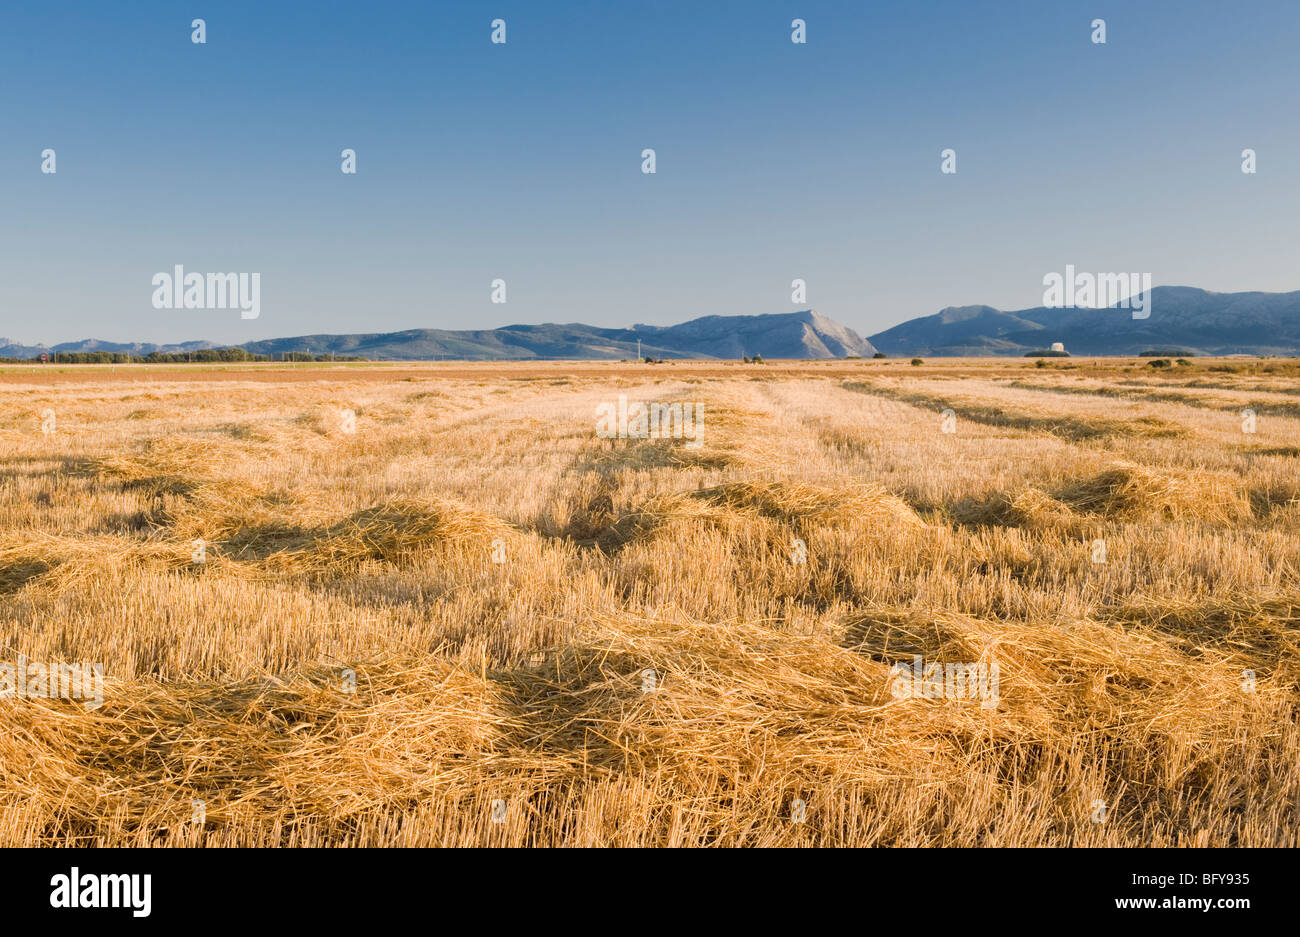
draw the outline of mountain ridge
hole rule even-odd
[[[34,358],[43,353],[105,351],[144,356],[151,352],[176,353],[238,346],[251,353],[275,356],[297,352],[356,356],[384,360],[510,360],[624,360],[640,354],[658,358],[799,358],[870,357],[876,349],[853,330],[811,309],[798,312],[743,316],[706,316],[671,326],[636,325],[630,328],[604,328],[575,323],[521,324],[481,330],[414,329],[391,332],[300,335],[224,346],[204,341],[165,345],[138,343],[120,344],[93,339],[50,346],[25,346],[0,339],[0,358]]]
[[[1172,350],[1199,355],[1252,354],[1259,355],[1300,354],[1300,291],[1269,293],[1258,291],[1227,293],[1182,286],[1160,286],[1150,290],[1148,318],[1134,319],[1129,308],[1034,308],[1008,311],[985,305],[947,307],[933,315],[913,318],[869,337],[870,342],[889,355],[973,356],[1023,355],[1047,349],[1059,341],[1069,353],[1087,355],[1135,355],[1147,350]]]
[[[375,360],[621,360],[641,355],[663,359],[811,358],[870,357],[878,351],[893,356],[1018,356],[1044,351],[1060,341],[1072,355],[1132,356],[1152,349],[1199,355],[1300,355],[1300,291],[1277,293],[1250,291],[1227,293],[1182,286],[1159,286],[1150,290],[1148,318],[1134,319],[1129,309],[1114,307],[1098,309],[1037,307],[1007,311],[983,304],[945,307],[935,314],[911,319],[867,337],[812,309],[786,313],[735,316],[707,315],[669,326],[635,325],[624,328],[595,327],[579,323],[518,324],[479,330],[416,329],[388,332],[301,335],[226,345],[201,340],[173,344],[117,343],[94,339],[52,345],[22,345],[0,337],[0,358],[32,359],[43,353],[107,351],[141,357],[156,352],[172,354],[231,347],[274,357],[295,353],[362,357]]]

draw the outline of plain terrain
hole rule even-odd
[[[0,661],[102,662],[108,683],[102,708],[62,699],[0,698],[0,843],[7,845],[1298,845],[1300,824],[1300,380],[1295,360],[1199,360],[1154,369],[1143,359],[941,360],[896,361],[452,364],[383,366],[16,366],[0,368]],[[598,438],[595,408],[624,394],[631,400],[703,404],[702,442]],[[894,697],[891,665],[927,661],[998,663],[1000,702]]]

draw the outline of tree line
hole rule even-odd
[[[124,352],[95,351],[77,352],[58,352],[49,354],[49,363],[62,364],[128,364],[133,363],[156,364],[250,362],[286,361],[291,362],[347,362],[368,360],[359,356],[335,356],[305,352],[286,352],[275,356],[250,353],[243,348],[207,349],[185,352],[164,353],[155,351],[145,355],[135,355]],[[0,358],[0,364],[42,364],[38,357],[28,358]]]

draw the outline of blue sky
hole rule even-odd
[[[492,327],[519,322],[673,323],[700,315],[790,312],[790,280],[806,279],[809,305],[866,335],[949,305],[1037,306],[1048,271],[1151,271],[1154,281],[1223,291],[1300,289],[1296,249],[1300,210],[1300,3],[1133,0],[962,2],[656,2],[189,3],[4,4],[0,26],[0,334],[28,344],[82,339],[235,342],[308,333]],[[153,309],[151,277],[179,263],[189,271],[261,273],[262,316],[250,322],[232,311]],[[958,173],[940,174],[940,150],[956,149]],[[357,175],[340,173],[342,148],[357,150]],[[807,20],[808,44],[790,43],[793,18]],[[1257,150],[1259,173],[1242,174],[1240,151]],[[489,42],[492,19],[507,20],[507,44]],[[642,148],[657,150],[657,174],[641,174]],[[490,282],[507,280],[508,303],[490,303]],[[1092,19],[1107,19],[1107,44],[1090,42]],[[41,150],[57,150],[57,174],[41,174]],[[190,42],[192,18],[206,19],[207,44]]]

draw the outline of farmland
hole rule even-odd
[[[0,368],[0,661],[102,664],[102,702],[11,690],[0,702],[0,842],[9,845],[1075,846],[1110,845],[1297,846],[1300,827],[1300,370],[1292,360],[1199,359],[1155,368],[1142,359],[873,361],[172,366],[15,366]],[[598,433],[596,413],[619,399],[695,406],[697,439]],[[897,676],[919,662],[996,667],[996,698],[909,691]]]

